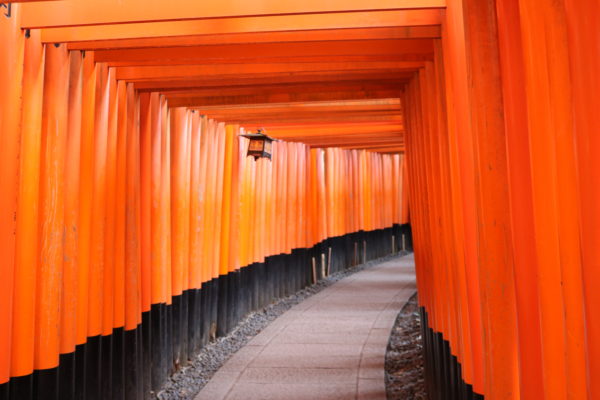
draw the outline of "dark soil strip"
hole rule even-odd
[[[417,294],[415,293],[402,309],[397,318],[389,340],[385,362],[387,400],[422,400],[427,399],[424,380],[424,368],[421,330]]]
[[[169,378],[165,386],[155,395],[158,400],[192,400],[201,389],[206,385],[217,370],[236,352],[280,315],[305,299],[319,292],[346,277],[360,271],[399,256],[397,254],[385,257],[333,274],[317,283],[286,298],[281,299],[263,309],[251,314],[244,320],[227,336],[219,338],[202,349],[198,355],[179,371]]]

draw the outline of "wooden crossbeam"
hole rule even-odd
[[[166,93],[170,91],[188,90],[199,88],[242,86],[278,84],[288,84],[301,83],[305,84],[338,82],[339,83],[360,81],[364,82],[377,81],[395,81],[401,83],[405,83],[414,75],[414,71],[390,71],[364,70],[355,72],[327,71],[304,72],[300,74],[278,74],[275,82],[273,74],[266,74],[211,76],[180,78],[174,77],[135,82],[135,88],[140,91],[155,91]]]
[[[402,91],[389,89],[387,90],[361,91],[327,92],[307,93],[292,93],[266,94],[234,96],[212,96],[202,97],[196,96],[169,98],[169,106],[174,107],[195,107],[213,105],[229,105],[242,104],[290,102],[302,102],[361,99],[370,99],[400,97]]]
[[[210,64],[202,65],[130,67],[121,67],[117,69],[117,80],[140,81],[170,78],[196,78],[210,76],[226,76],[233,77],[247,74],[277,74],[288,75],[296,73],[321,73],[325,71],[332,73],[346,73],[374,71],[390,72],[401,71],[415,71],[422,67],[425,63],[417,61],[404,61],[400,62],[355,62],[295,64],[236,64],[214,65]]]
[[[294,42],[220,45],[182,46],[177,47],[133,49],[103,50],[95,52],[94,57],[97,62],[107,62],[109,66],[148,66],[171,65],[216,64],[286,63],[375,62],[431,61],[433,57],[433,47],[431,41],[427,39],[395,39],[391,40],[362,40],[327,42]]]
[[[392,81],[355,81],[351,82],[320,82],[297,84],[246,85],[240,86],[230,86],[201,88],[193,88],[169,91],[164,93],[168,100],[187,97],[206,97],[260,95],[290,93],[288,94],[299,93],[345,92],[353,91],[362,92],[373,91],[394,90],[401,91],[403,87],[402,82]]]
[[[102,39],[102,34],[106,27],[56,28],[44,29],[42,33],[45,42],[56,43],[68,42],[68,49],[73,50],[134,49],[229,44],[264,43],[280,42],[323,41],[333,42],[349,40],[423,39],[432,39],[441,37],[441,29],[439,25],[386,26],[382,27],[358,28],[297,30],[216,34],[198,33],[186,34],[181,27],[172,31],[161,32],[161,36],[156,36],[151,24],[143,24],[145,34],[141,32],[137,35],[131,33],[106,39]],[[136,29],[141,28],[142,24],[135,24]],[[195,21],[197,25],[205,21]],[[86,34],[85,30],[90,30],[90,35]],[[181,25],[188,22],[181,22],[176,24]],[[435,21],[425,21],[430,24]],[[153,30],[148,34],[147,29]]]
[[[346,0],[331,0],[327,1],[317,0],[277,0],[249,1],[245,0],[213,1],[172,0],[167,3],[157,0],[130,0],[126,1],[116,0],[65,0],[60,2],[30,3],[24,9],[22,24],[24,28],[38,28],[114,24],[223,18],[289,15],[325,14],[373,11],[389,11],[435,9],[444,8],[446,4],[445,0],[379,0],[375,2],[371,0],[357,0],[350,2]]]

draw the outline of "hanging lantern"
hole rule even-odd
[[[247,156],[252,156],[256,159],[263,157],[266,158],[271,159],[272,149],[272,143],[274,139],[264,134],[262,129],[258,129],[256,133],[252,133],[241,135],[241,136],[250,139]]]

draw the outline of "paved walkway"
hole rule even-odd
[[[314,400],[385,399],[384,360],[388,339],[396,317],[401,308],[415,291],[414,261],[412,255],[391,260],[349,276],[292,308],[274,321],[243,348],[233,355],[197,396],[195,400]]]

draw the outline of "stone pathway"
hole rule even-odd
[[[295,306],[278,318],[229,359],[197,396],[195,400],[314,400],[385,399],[384,362],[388,339],[396,317],[402,307],[415,291],[414,258],[410,255],[392,259],[350,276]]]

